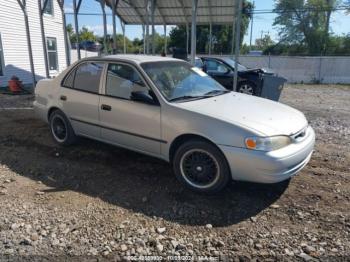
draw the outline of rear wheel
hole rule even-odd
[[[173,164],[174,172],[179,181],[192,190],[204,193],[214,193],[219,191],[226,186],[230,178],[230,172],[225,157],[217,147],[207,142],[199,140],[193,140],[185,143],[179,147],[175,154]]]
[[[56,111],[52,112],[49,118],[49,121],[51,133],[54,139],[58,144],[65,145],[70,145],[76,142],[77,138],[71,125],[69,121],[63,112],[59,110],[54,110]]]

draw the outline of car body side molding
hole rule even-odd
[[[146,139],[158,142],[165,144],[167,144],[167,141],[159,139],[146,136],[134,133],[133,133],[126,131],[113,128],[106,126],[101,125],[93,123],[78,119],[74,118],[70,118],[70,120],[87,124],[95,126],[106,129],[121,133],[122,133],[134,136]]]

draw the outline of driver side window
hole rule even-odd
[[[215,73],[227,73],[229,71],[228,67],[218,61],[214,60],[206,60],[206,69],[208,72]]]
[[[132,67],[128,65],[112,63],[108,65],[107,76],[105,90],[105,94],[111,96],[124,99],[132,100],[132,96],[133,92],[143,92],[148,94],[149,88],[145,85],[138,72]]]

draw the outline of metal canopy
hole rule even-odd
[[[192,11],[192,1],[186,0],[156,0],[155,2],[154,25],[177,25],[186,24],[191,21]],[[236,1],[232,0],[198,0],[197,15],[197,24],[232,24],[235,17],[235,6]],[[132,24],[136,25],[145,24],[147,19],[147,0],[120,0],[116,8],[116,13],[125,24]],[[112,7],[112,0],[106,0],[106,4],[110,7]]]

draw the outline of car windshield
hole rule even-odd
[[[227,58],[222,58],[222,60],[228,64],[233,68],[235,68],[235,61],[233,59]],[[238,71],[244,71],[248,69],[244,66],[238,63]]]
[[[198,68],[192,66],[185,62],[160,61],[162,62],[150,62],[141,64],[141,66],[156,86],[168,101],[184,101],[207,98],[229,92],[217,82],[210,77]]]

